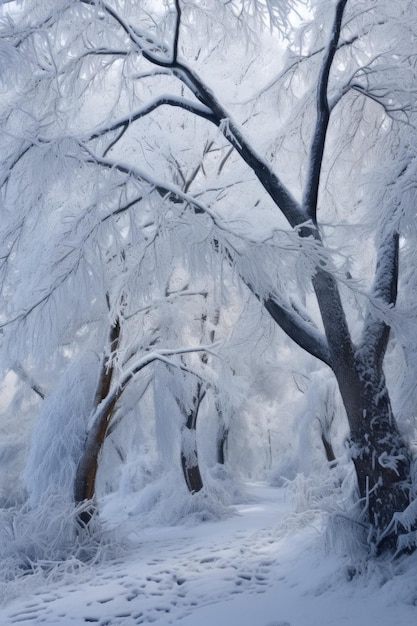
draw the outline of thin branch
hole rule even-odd
[[[181,20],[181,9],[179,0],[174,0],[176,15],[175,31],[174,36],[173,49],[172,62],[176,64],[178,57],[178,49],[180,32]]]
[[[30,387],[41,399],[45,399],[46,393],[33,379],[24,369],[20,363],[16,363],[12,368],[12,369],[19,377],[23,382],[27,383]]]
[[[150,185],[151,189],[150,191],[155,190],[162,198],[167,199],[174,203],[185,203],[192,207],[195,214],[205,214],[209,216],[214,225],[221,230],[229,231],[227,227],[213,211],[209,207],[183,191],[174,185],[158,181],[144,171],[125,163],[109,160],[93,154],[85,144],[79,144],[88,154],[85,158],[85,162],[101,165],[106,168],[116,170],[133,177],[141,182],[145,182]]]
[[[341,30],[343,16],[347,0],[339,0],[337,4],[334,21],[332,29],[332,34],[325,52],[320,72],[317,89],[317,113],[316,121],[310,153],[309,165],[303,202],[306,213],[315,225],[317,221],[317,204],[319,189],[321,169],[328,126],[330,118],[330,110],[328,100],[328,89],[330,72],[336,52]]]
[[[88,139],[91,140],[98,138],[108,133],[128,126],[132,123],[144,117],[160,107],[165,105],[174,107],[178,107],[210,121],[216,123],[215,118],[209,108],[201,105],[185,98],[168,95],[161,95],[148,103],[136,111],[113,122],[97,128],[93,133],[89,135]]]
[[[113,140],[108,145],[103,153],[103,157],[106,157],[109,152],[114,146],[123,136],[128,128],[128,123],[125,123],[121,128],[120,132],[119,132]]]

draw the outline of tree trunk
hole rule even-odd
[[[202,383],[198,382],[196,394],[193,399],[193,405],[186,415],[186,420],[181,431],[181,464],[186,484],[191,494],[198,493],[203,487],[203,483],[199,467],[196,434],[196,429],[199,409],[206,392],[203,389]]]
[[[351,453],[357,476],[359,495],[366,508],[367,519],[370,525],[370,540],[378,552],[387,548],[395,550],[397,537],[394,531],[384,535],[383,542],[378,541],[389,525],[395,513],[404,511],[410,500],[411,450],[400,433],[392,412],[391,404],[383,370],[383,362],[391,329],[386,323],[374,318],[371,312],[366,316],[362,340],[357,348],[352,342],[335,278],[327,272],[319,268],[313,280],[313,284],[320,310],[330,353],[330,364],[338,383],[350,427]],[[398,233],[393,233],[384,240],[379,248],[373,295],[386,305],[395,305],[397,291],[399,240]]]
[[[380,537],[388,527],[395,513],[404,511],[410,501],[410,486],[411,454],[408,446],[399,431],[392,413],[390,399],[383,374],[376,372],[367,364],[362,370],[354,386],[347,388],[343,381],[339,382],[346,409],[350,427],[351,455],[356,471],[359,494],[366,508],[367,517],[371,527],[371,543],[375,545],[378,552],[387,548],[395,551],[397,538],[395,533],[390,533],[380,542]]]
[[[217,442],[217,463],[223,465],[225,464],[227,448],[229,430],[222,424],[219,434]]]
[[[336,459],[331,441],[328,438],[326,434],[322,431],[321,434],[321,441],[322,441],[325,452],[326,458],[331,467],[334,467]]]
[[[99,456],[106,437],[108,427],[118,398],[116,395],[113,400],[106,405],[100,419],[88,434],[82,455],[77,468],[74,484],[74,500],[77,504],[86,501],[90,501],[91,505],[80,513],[79,520],[82,525],[88,525],[94,513],[95,508],[92,502],[95,494],[95,485],[98,466]],[[117,319],[111,329],[109,338],[110,354],[103,358],[94,400],[94,410],[105,400],[109,393],[113,375],[113,369],[111,362],[112,355],[119,345],[120,337],[120,323]]]

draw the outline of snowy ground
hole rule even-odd
[[[412,557],[394,565],[388,563],[375,565],[365,573],[351,577],[349,562],[341,557],[326,553],[318,516],[288,516],[290,506],[286,499],[284,490],[258,485],[248,487],[251,498],[235,507],[235,515],[220,521],[204,522],[198,525],[151,529],[142,532],[135,548],[121,558],[82,569],[59,583],[45,581],[35,589],[28,576],[27,586],[20,582],[21,595],[0,609],[0,624],[43,624],[78,625],[91,623],[101,626],[135,626],[141,624],[195,626],[392,626],[409,626],[417,623],[417,561]]]

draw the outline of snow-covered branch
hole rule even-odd
[[[312,324],[305,321],[297,311],[285,308],[271,297],[264,301],[264,306],[274,320],[291,339],[309,353],[328,365],[331,365],[331,359],[326,339]]]
[[[347,0],[338,0],[336,7],[335,16],[330,39],[325,52],[320,71],[317,87],[316,118],[316,122],[313,134],[313,138],[310,150],[308,171],[307,176],[303,201],[303,205],[308,216],[315,224],[317,220],[317,205],[321,172],[325,143],[330,116],[330,110],[328,100],[328,88],[330,72],[334,59],[339,41],[344,11],[346,6]]]
[[[187,111],[195,115],[216,123],[216,119],[208,107],[197,103],[187,99],[170,95],[161,95],[148,102],[146,105],[124,117],[117,120],[109,124],[104,125],[95,129],[93,133],[88,136],[90,140],[95,139],[120,128],[125,129],[134,122],[142,118],[162,106],[166,106],[177,107]]]

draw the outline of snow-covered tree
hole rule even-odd
[[[23,0],[4,9],[0,52],[7,63],[1,109],[3,153],[1,171],[3,218],[1,242],[3,361],[24,363],[28,355],[48,353],[98,318],[114,323],[133,318],[134,310],[164,293],[172,267],[184,267],[194,278],[206,276],[215,300],[222,297],[222,271],[228,272],[296,343],[333,370],[350,426],[351,457],[356,471],[359,495],[366,510],[370,541],[376,549],[395,548],[401,525],[393,526],[392,517],[410,504],[412,449],[394,419],[383,367],[392,325],[401,326],[394,314],[397,297],[400,249],[412,250],[414,151],[413,147],[415,74],[413,44],[417,13],[413,3],[355,0],[277,2],[273,0],[138,1],[64,0],[41,3]],[[122,373],[107,397],[115,399],[128,373]],[[175,353],[175,332],[159,333]],[[199,407],[202,392],[198,386],[191,403]],[[150,346],[142,344],[136,371]],[[398,327],[399,343],[408,341]],[[132,339],[127,352],[134,355]]]

